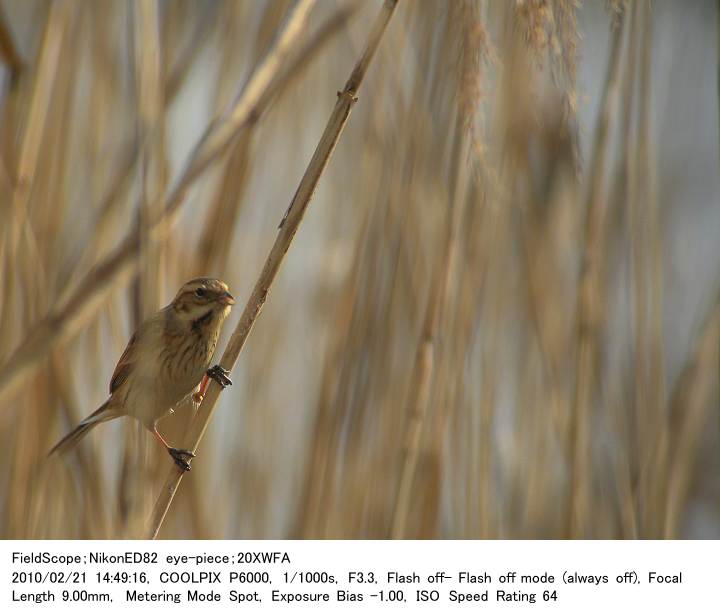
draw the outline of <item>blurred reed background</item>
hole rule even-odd
[[[400,0],[349,122],[254,330],[162,531],[166,538],[720,538],[720,407],[718,400],[720,329],[720,182],[718,178],[717,17],[715,2],[530,0]],[[181,282],[200,274],[226,279],[239,304],[226,326],[220,350],[235,324],[340,90],[380,6],[378,1],[319,0],[247,123],[198,172],[188,173],[187,161],[208,126],[221,117],[282,28],[293,2],[245,0],[0,0],[0,449],[0,536],[7,538],[115,538],[143,536],[145,521],[171,461],[145,430],[129,418],[100,426],[69,458],[45,458],[54,441],[104,400],[111,372],[139,318],[169,302]],[[178,409],[162,429],[179,446],[191,409]]]

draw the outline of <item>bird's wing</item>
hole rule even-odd
[[[120,358],[114,371],[110,383],[110,394],[113,394],[127,379],[132,369],[136,354],[136,349],[137,331],[131,337],[123,353]]]

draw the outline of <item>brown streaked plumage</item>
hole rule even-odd
[[[196,390],[202,379],[201,392],[207,383],[205,376],[215,379],[223,387],[231,384],[226,371],[217,365],[209,369],[223,323],[235,301],[225,283],[215,278],[196,278],[184,284],[170,304],[144,321],[133,335],[121,356],[110,380],[110,398],[55,445],[49,453],[69,451],[92,428],[102,422],[126,415],[137,418],[161,441],[175,461],[184,470],[190,470],[188,458],[193,457],[194,453],[170,447],[156,428],[158,421],[173,411],[173,407]]]

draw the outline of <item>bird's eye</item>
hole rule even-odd
[[[196,289],[195,294],[197,297],[204,297],[205,295],[205,289],[201,288],[197,288],[199,289]]]

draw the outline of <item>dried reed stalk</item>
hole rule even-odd
[[[136,330],[145,319],[156,310],[165,294],[167,246],[172,244],[170,230],[162,217],[167,177],[167,163],[165,155],[165,112],[163,64],[159,6],[156,0],[137,0],[129,11],[134,24],[134,41],[135,99],[136,111],[135,128],[138,146],[138,197],[135,215],[139,232],[138,251],[138,268],[130,289],[130,307],[132,330]],[[119,537],[134,536],[137,528],[142,528],[153,497],[151,487],[145,478],[158,467],[154,459],[161,453],[156,450],[149,452],[142,426],[133,422],[125,426],[124,431],[127,436],[124,441],[118,508],[123,514]],[[153,229],[152,221],[160,220]]]
[[[297,190],[285,215],[280,224],[279,232],[236,328],[220,361],[220,365],[229,370],[233,368],[259,314],[285,255],[297,231],[312,197],[357,99],[358,92],[368,68],[397,4],[397,0],[386,0],[367,39],[365,48],[337,100],[335,107]],[[185,441],[191,443],[190,450],[196,451],[208,425],[221,390],[217,384],[212,381],[201,405],[189,426]],[[156,502],[149,526],[149,537],[156,538],[182,479],[183,474],[177,466],[173,466]]]
[[[638,524],[637,499],[633,493],[633,488],[637,483],[638,469],[642,469],[645,456],[645,442],[639,438],[643,426],[648,426],[645,416],[647,407],[648,384],[646,367],[647,363],[646,324],[647,298],[645,281],[644,238],[642,223],[644,204],[641,198],[639,171],[637,165],[637,145],[632,125],[635,96],[636,70],[640,33],[639,3],[632,5],[628,31],[628,49],[626,57],[621,120],[621,161],[618,185],[624,185],[624,200],[618,200],[627,211],[630,251],[631,286],[630,293],[634,303],[634,312],[631,329],[634,333],[634,413],[635,425],[630,427],[637,439],[627,458],[627,477],[619,478],[619,489],[624,492],[625,499],[621,506],[621,516],[625,529],[625,536],[638,538]],[[622,422],[622,418],[618,417],[618,423]]]
[[[2,60],[10,69],[13,79],[16,80],[23,68],[23,61],[16,47],[2,7],[0,5],[0,56]]]
[[[444,246],[437,272],[431,287],[420,339],[416,353],[412,381],[410,386],[411,398],[403,459],[391,524],[390,537],[399,540],[405,536],[411,497],[411,490],[418,461],[434,372],[436,339],[439,333],[441,317],[450,303],[453,278],[458,258],[460,226],[463,216],[468,178],[469,129],[467,116],[459,109],[457,114],[456,139],[453,155],[453,184],[451,188],[450,209]]]
[[[589,484],[589,425],[594,391],[597,347],[602,311],[600,285],[606,202],[605,175],[610,137],[610,128],[614,113],[619,85],[624,15],[619,15],[620,22],[613,28],[611,48],[599,117],[595,132],[585,217],[584,240],[582,250],[580,279],[578,287],[576,326],[577,330],[577,369],[571,423],[570,446],[570,461],[572,472],[567,514],[567,536],[576,538],[582,536],[584,531],[583,525],[587,515]]]
[[[163,277],[165,252],[158,237],[166,237],[167,231],[160,228],[165,222],[158,222],[158,233],[149,233],[152,221],[162,219],[163,197],[167,173],[164,147],[165,135],[163,113],[164,109],[161,47],[159,19],[159,6],[155,0],[142,0],[135,5],[135,18],[136,74],[141,177],[140,186],[140,207],[138,213],[138,221],[140,257],[138,312],[142,319],[156,310],[165,294]]]
[[[70,8],[67,3],[55,3],[50,8],[33,83],[26,123],[19,152],[12,197],[12,217],[4,232],[10,234],[7,246],[9,260],[17,262],[26,285],[26,292],[35,299],[44,295],[45,283],[44,268],[34,227],[28,215],[29,202],[34,184],[46,128],[46,121],[49,114],[59,67],[63,42],[71,19]],[[17,273],[15,267],[8,267],[8,278],[12,280]]]
[[[635,191],[639,198],[640,211],[634,208],[639,216],[638,225],[639,237],[633,238],[638,247],[638,261],[642,258],[642,252],[646,253],[635,273],[638,290],[643,286],[647,297],[640,315],[647,321],[644,325],[647,338],[647,347],[645,413],[637,419],[638,433],[642,435],[646,445],[637,447],[643,454],[638,481],[638,501],[645,504],[639,524],[644,537],[659,537],[661,532],[655,512],[664,508],[657,487],[665,483],[665,476],[658,476],[653,469],[659,468],[654,464],[665,440],[668,427],[665,410],[666,392],[664,355],[665,351],[663,325],[662,241],[657,200],[655,193],[655,167],[651,145],[651,89],[652,33],[653,27],[650,0],[646,0],[638,10],[642,36],[639,71],[639,105],[637,115],[637,145],[635,153],[636,179],[638,186]],[[644,275],[650,280],[642,281],[642,265],[650,272]],[[644,324],[637,324],[638,329]]]
[[[688,497],[693,479],[691,472],[696,462],[700,437],[707,428],[713,407],[712,394],[718,395],[718,367],[720,363],[720,294],[716,299],[693,347],[685,366],[678,379],[669,403],[669,424],[666,456],[661,467],[665,501],[662,539],[675,539],[681,520],[681,516]]]
[[[135,225],[120,246],[96,265],[73,290],[60,297],[53,308],[31,330],[22,342],[0,367],[0,402],[5,400],[18,390],[34,366],[46,356],[47,351],[61,340],[68,340],[99,310],[108,294],[136,268],[140,233]],[[264,95],[281,68],[281,64],[302,32],[314,0],[298,0],[273,46],[249,79],[228,112],[210,125],[191,154],[180,177],[170,192],[161,216],[150,223],[149,233],[157,233],[158,227],[169,228],[184,200],[186,192],[231,141],[261,110],[260,103],[267,103]]]

